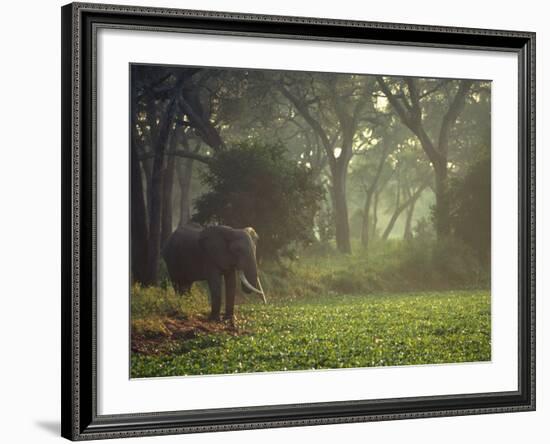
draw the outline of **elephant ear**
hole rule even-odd
[[[208,256],[220,270],[224,271],[229,269],[234,265],[235,259],[230,250],[230,244],[234,237],[234,231],[232,228],[225,226],[212,226],[204,229],[201,233],[199,239],[199,246],[205,251]]]

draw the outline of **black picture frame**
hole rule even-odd
[[[313,18],[272,16],[95,4],[71,3],[62,8],[62,289],[62,437],[77,440],[278,427],[523,411],[535,410],[535,33],[526,32],[367,22]],[[101,416],[97,414],[97,394],[95,365],[96,339],[96,253],[95,230],[96,212],[95,115],[94,66],[96,30],[97,26],[200,33],[384,44],[513,52],[518,56],[519,76],[519,131],[518,148],[519,170],[518,198],[519,229],[518,348],[519,378],[517,391],[460,395],[301,404]]]

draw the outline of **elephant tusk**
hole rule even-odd
[[[245,287],[254,292],[261,295],[265,298],[265,297],[262,292],[251,285],[246,278],[243,272],[241,271],[239,271],[239,276],[242,283]]]
[[[258,285],[260,290],[262,294],[262,298],[265,305],[267,303],[265,295],[265,293],[261,284],[259,277],[258,278]]]

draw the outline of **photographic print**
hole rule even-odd
[[[535,34],[530,32],[156,8],[75,3],[62,7],[62,304],[61,308],[62,436],[73,440],[129,437],[527,411],[535,410]]]
[[[491,81],[481,80],[209,67],[130,64],[131,314],[130,377],[137,378],[477,362],[491,360]]]

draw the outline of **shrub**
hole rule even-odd
[[[432,261],[436,270],[449,281],[449,284],[460,285],[466,283],[472,286],[486,286],[489,282],[489,273],[483,268],[478,256],[473,248],[459,239],[453,238],[448,238],[435,243],[433,247]]]
[[[143,287],[137,283],[133,285],[131,291],[131,312],[133,318],[160,317],[169,316],[167,317],[184,318],[191,308],[200,310],[206,312],[208,311],[208,291],[206,286],[202,283],[196,283],[192,286],[191,293],[184,295],[177,295],[171,287],[164,288],[158,287]]]
[[[452,229],[455,236],[463,241],[478,257],[480,266],[490,268],[491,230],[491,169],[490,152],[482,150],[479,158],[470,165],[463,177],[457,178],[451,181],[450,188],[451,215],[450,220]]]
[[[356,249],[354,255],[318,255],[320,246],[316,245],[305,250],[299,259],[283,268],[274,263],[268,262],[262,266],[262,280],[269,298],[313,298],[326,294],[366,294],[382,292],[401,292],[455,289],[487,288],[490,282],[489,273],[481,267],[475,253],[469,247],[459,240],[451,239],[441,242],[434,239],[414,238],[408,241],[394,240],[379,244],[367,254],[364,250]]]
[[[252,225],[259,235],[258,255],[264,257],[278,258],[282,256],[292,257],[296,247],[307,245],[314,240],[314,219],[324,198],[324,191],[321,185],[317,184],[309,169],[287,158],[285,148],[278,144],[264,144],[252,141],[239,144],[218,153],[213,157],[202,177],[202,182],[210,189],[195,201],[196,214],[192,218],[201,224],[218,223],[240,228]]]

